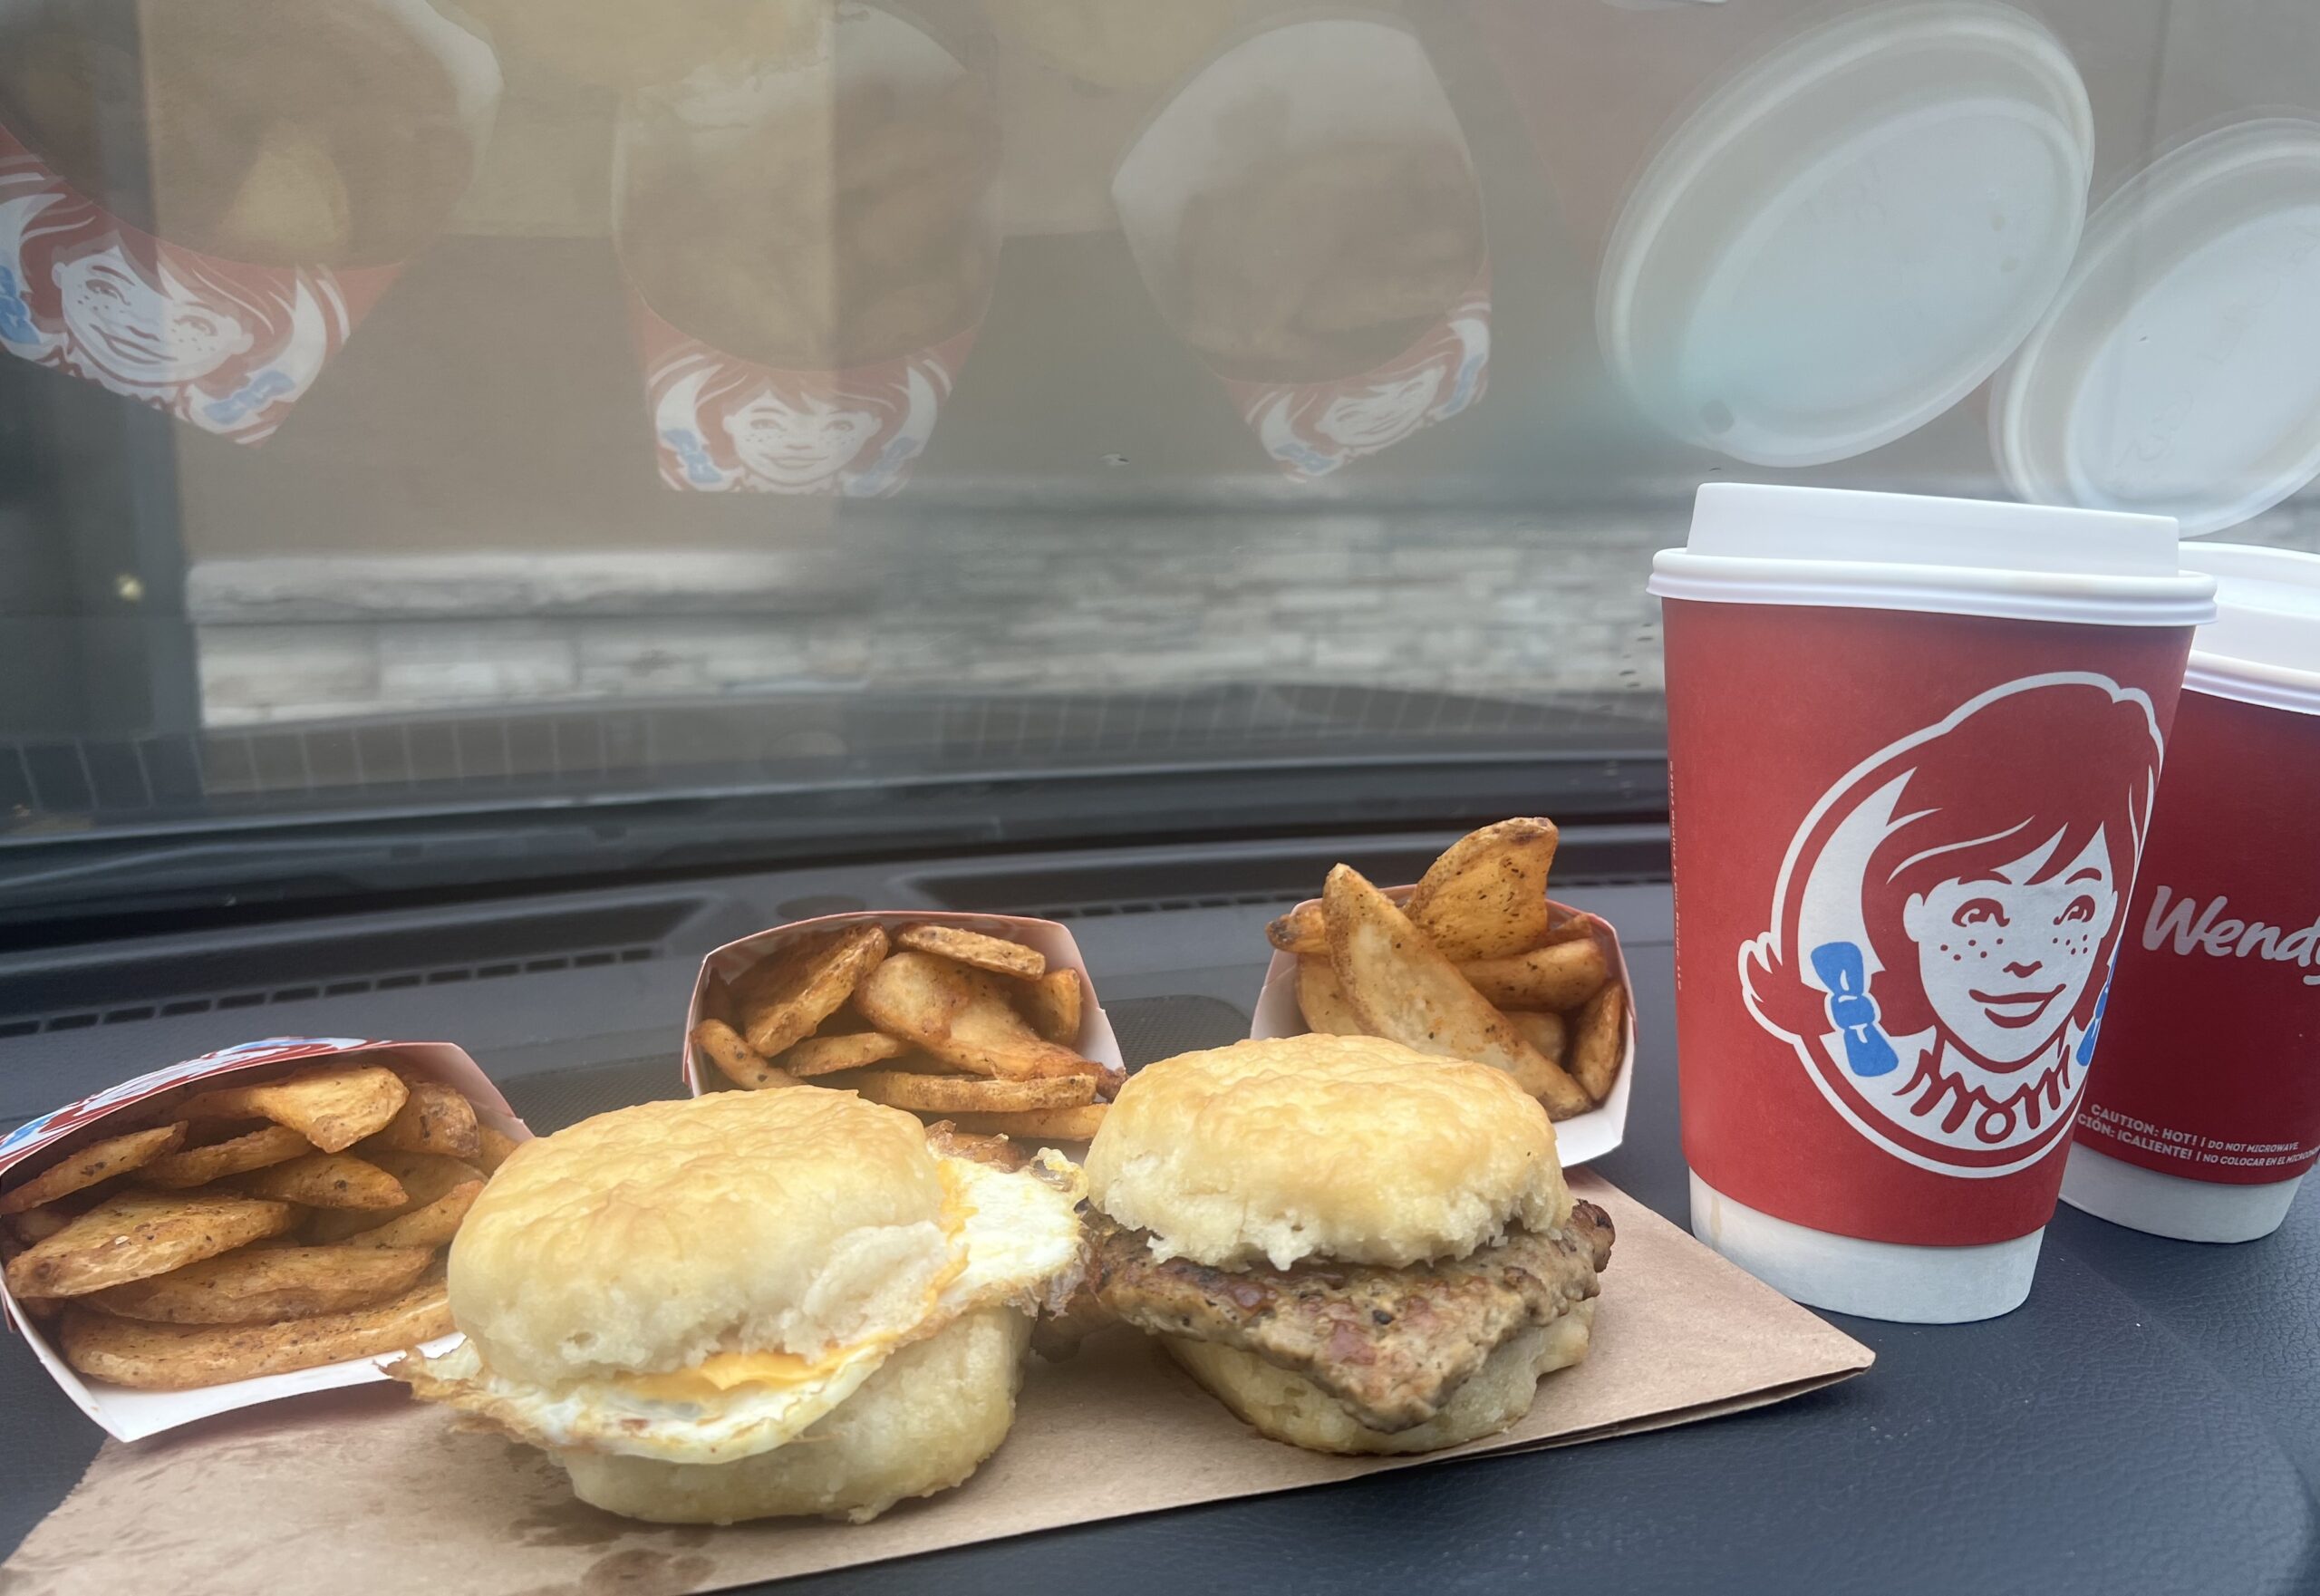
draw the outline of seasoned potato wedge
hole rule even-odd
[[[1103,1067],[1039,1036],[1009,1001],[996,978],[932,954],[906,950],[885,960],[856,994],[856,1008],[878,1029],[975,1074],[1007,1079],[1103,1074]]]
[[[868,1070],[829,1083],[842,1089],[852,1089],[869,1101],[902,1108],[934,1113],[1008,1112],[1076,1107],[1093,1101],[1097,1084],[1093,1077],[1078,1076],[1007,1079],[966,1076],[920,1075],[889,1070]]]
[[[1505,1018],[1530,1044],[1549,1060],[1562,1063],[1568,1040],[1568,1028],[1564,1018],[1557,1013],[1523,1011],[1505,1011]]]
[[[110,1137],[82,1146],[0,1197],[0,1214],[19,1214],[143,1166],[176,1149],[184,1140],[188,1126],[183,1121]]]
[[[227,1176],[277,1165],[317,1151],[303,1134],[286,1126],[272,1125],[218,1142],[178,1151],[155,1159],[140,1172],[140,1183],[172,1189],[184,1189],[206,1185]]]
[[[446,1245],[454,1238],[466,1214],[483,1189],[485,1182],[477,1179],[457,1185],[432,1200],[405,1213],[375,1228],[347,1236],[345,1244],[357,1247],[387,1248],[434,1248]]]
[[[942,955],[977,969],[1030,981],[1046,974],[1046,959],[1037,950],[996,937],[957,927],[935,924],[920,924],[904,928],[894,938],[896,947]]]
[[[1607,1097],[1617,1078],[1624,1049],[1628,994],[1616,981],[1602,987],[1573,1018],[1570,1069],[1590,1096],[1599,1103]]]
[[[245,1195],[209,1192],[166,1193],[130,1191],[111,1198],[29,1248],[7,1263],[6,1281],[11,1292],[20,1298],[78,1296],[170,1271],[290,1229],[296,1211],[289,1204]]]
[[[797,1085],[797,1077],[758,1054],[740,1033],[720,1020],[703,1020],[691,1033],[695,1048],[734,1084],[748,1089],[769,1089]]]
[[[1538,946],[1549,934],[1548,877],[1559,838],[1554,824],[1542,818],[1517,817],[1483,827],[1460,839],[1435,861],[1409,896],[1407,916],[1452,962],[1511,956]]]
[[[342,1311],[393,1298],[415,1285],[435,1256],[429,1248],[339,1247],[248,1247],[154,1277],[97,1292],[86,1301],[123,1318],[181,1324],[239,1324]]]
[[[1078,1040],[1083,1021],[1084,1000],[1081,974],[1073,968],[1051,968],[1042,978],[1027,985],[1018,996],[1019,1004],[1039,1036],[1049,1041],[1069,1047]]]
[[[476,1161],[478,1167],[487,1174],[497,1170],[516,1150],[519,1145],[517,1141],[479,1120],[478,1125],[478,1147]]]
[[[211,1326],[147,1323],[78,1308],[67,1313],[61,1327],[62,1353],[72,1366],[85,1375],[130,1388],[160,1390],[187,1389],[393,1352],[447,1333],[453,1330],[444,1284],[437,1279],[423,1282],[401,1296],[372,1306],[272,1323]]]
[[[1310,1030],[1334,1035],[1363,1035],[1363,1020],[1347,1001],[1339,982],[1332,961],[1325,954],[1300,955],[1297,974],[1298,1004]]]
[[[323,1152],[340,1152],[386,1127],[409,1097],[406,1083],[392,1069],[382,1066],[335,1065],[305,1071],[265,1084],[223,1088],[202,1093],[182,1104],[176,1112],[185,1118],[266,1118],[298,1131]]]
[[[474,1107],[454,1087],[430,1079],[414,1079],[407,1081],[409,1095],[403,1107],[368,1143],[390,1150],[438,1153],[462,1158],[473,1157],[478,1150],[478,1123]]]
[[[1585,1091],[1562,1069],[1539,1053],[1382,893],[1350,867],[1340,864],[1330,872],[1325,890],[1333,964],[1342,993],[1367,1033],[1399,1041],[1417,1050],[1492,1065],[1507,1072],[1558,1117],[1569,1117],[1592,1106]]]
[[[1080,1142],[1093,1138],[1109,1105],[1098,1102],[1078,1107],[1016,1112],[961,1114],[951,1117],[956,1128],[970,1134],[1000,1136],[1035,1146],[1060,1142]]]
[[[1513,957],[1469,962],[1459,965],[1460,972],[1483,995],[1502,1007],[1566,1011],[1588,1001],[1610,976],[1610,963],[1599,943],[1590,938],[1556,943]]]
[[[368,1210],[398,1209],[409,1201],[401,1184],[378,1165],[349,1154],[313,1153],[237,1177],[238,1188],[254,1195],[319,1208]]]
[[[783,1055],[778,1064],[793,1077],[802,1079],[873,1065],[901,1057],[908,1050],[905,1042],[873,1030],[808,1037],[797,1043]]]
[[[735,1002],[742,1022],[738,1028],[752,1050],[763,1059],[771,1059],[807,1035],[846,1002],[856,988],[884,960],[890,945],[886,932],[876,924],[864,924],[800,939],[778,949],[743,975],[735,986]]]
[[[1328,931],[1321,904],[1318,900],[1306,903],[1269,923],[1267,929],[1268,939],[1276,949],[1300,956],[1326,956],[1329,950]]]

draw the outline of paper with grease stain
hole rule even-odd
[[[107,1445],[71,1498],[29,1536],[0,1573],[9,1596],[168,1591],[184,1596],[304,1587],[325,1566],[335,1596],[440,1589],[483,1596],[570,1591],[706,1591],[1155,1510],[1284,1491],[1458,1457],[1567,1445],[1694,1421],[1781,1400],[1865,1370],[1870,1351],[1742,1272],[1609,1185],[1580,1172],[1572,1189],[1610,1210],[1619,1234],[1585,1364],[1546,1377],[1532,1415],[1508,1434],[1420,1458],[1354,1460],[1308,1453],[1255,1437],[1141,1337],[1122,1331],[1096,1339],[1068,1363],[1031,1368],[1010,1438],[964,1487],[895,1509],[867,1527],[782,1520],[718,1529],[635,1524],[578,1504],[543,1455],[494,1436],[452,1434],[448,1416],[379,1387],[324,1394],[236,1415],[138,1446]]]

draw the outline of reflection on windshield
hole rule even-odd
[[[266,0],[134,7],[96,0],[42,0],[0,12],[0,274],[15,288],[0,334],[10,352],[160,409],[205,431],[252,443],[271,436],[405,261],[435,237],[476,168],[499,82],[487,47],[417,0],[312,6]]]
[[[2008,484],[2025,499],[2174,515],[2191,536],[2236,527],[2306,488],[2320,473],[2320,120],[2266,115],[2226,123],[2176,148],[2124,184],[2094,216],[2069,277],[1992,397],[1992,440]]]
[[[992,200],[999,139],[988,84],[933,34],[889,11],[864,6],[842,15],[821,51],[795,64],[755,62],[740,75],[714,74],[670,94],[634,97],[620,129],[617,241],[634,299],[634,322],[663,481],[676,488],[881,496],[901,488],[911,462],[926,448],[989,296],[999,252]]]
[[[1172,327],[1226,382],[1269,455],[1298,479],[1316,479],[1461,412],[1481,396],[1488,357],[1490,307],[1481,197],[1460,125],[1420,43],[1407,33],[1365,18],[1314,17],[1268,29],[1224,52],[1174,93],[1127,154],[1112,186],[1115,204],[1144,280]]]
[[[1406,763],[1436,794],[1444,761],[1658,754],[1658,624],[1642,576],[1703,479],[1741,476],[2155,509],[2237,539],[2320,547],[2320,33],[2296,0],[0,0],[0,810],[9,840],[364,813],[1140,769]]]
[[[1981,0],[1948,0],[1844,15],[1773,39],[1721,70],[1719,86],[1651,132],[1646,157],[1615,214],[1579,218],[1602,242],[1596,302],[1605,359],[1636,403],[1674,436],[1755,465],[1813,465],[1857,456],[1928,424],[1986,380],[2031,327],[2060,281],[2080,236],[2093,163],[2093,128],[2087,92],[2067,52],[2027,13]],[[1658,76],[1643,87],[1689,98],[1699,85]]]

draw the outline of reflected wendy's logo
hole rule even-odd
[[[2043,1158],[2065,1137],[2090,1062],[2123,904],[2141,850],[2160,769],[2162,741],[2149,698],[2098,674],[2056,673],[2006,682],[1862,760],[1823,794],[1794,833],[1774,891],[1770,928],[1738,950],[1743,1000],[1757,1023],[1789,1044],[1823,1096],[1855,1129],[1896,1156],[1924,1168],[1970,1177],[2004,1175]]]
[[[1296,479],[1313,480],[1329,475],[1352,461],[1378,454],[1417,432],[1463,413],[1485,394],[1491,348],[1491,299],[1487,269],[1473,286],[1414,346],[1387,364],[1357,377],[1331,382],[1228,382],[1248,423],[1276,463]]]
[[[77,376],[211,433],[246,443],[261,442],[279,427],[392,275],[389,270],[281,266],[220,260],[130,227],[69,188],[37,158],[0,128],[0,351]]]

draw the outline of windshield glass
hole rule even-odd
[[[2152,509],[2238,540],[2320,547],[2304,507],[2320,453],[2320,25],[2296,0],[1423,0],[1343,6],[1218,0],[5,0],[0,36],[0,918],[447,884],[800,851],[1441,819],[1522,807],[1628,819],[1665,813],[1657,614],[1642,583],[1705,479],[1793,480]]]

